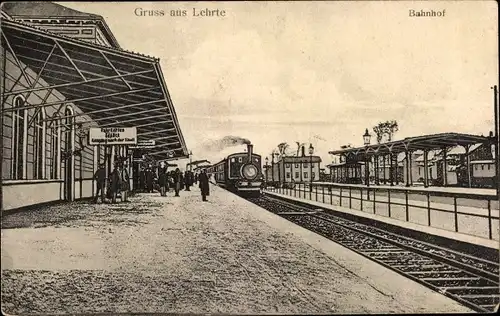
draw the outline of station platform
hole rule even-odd
[[[181,197],[162,197],[158,194],[135,194],[127,204],[91,204],[81,201],[2,216],[2,309],[9,314],[42,313],[158,312],[163,313],[292,314],[447,313],[473,312],[471,310],[446,297],[377,264],[327,239],[290,222],[212,184],[208,202],[203,202],[198,188],[181,192]]]
[[[336,211],[374,220],[396,226],[427,234],[441,237],[460,242],[468,243],[494,249],[500,249],[498,223],[496,226],[496,234],[493,235],[493,239],[483,238],[476,235],[466,234],[453,231],[432,226],[425,225],[428,219],[424,216],[412,216],[415,222],[401,220],[396,217],[387,217],[387,208],[379,205],[377,207],[376,214],[372,214],[371,207],[364,211],[357,209],[341,206],[337,204],[332,205],[330,204],[308,199],[304,197],[296,197],[281,193],[265,191],[266,195],[275,196],[298,202],[305,203],[314,207],[320,207]],[[445,227],[453,226],[447,222],[448,219],[444,216],[440,218],[436,216],[433,219],[433,225],[439,225]],[[467,224],[470,231],[475,231],[474,226],[471,222]],[[442,222],[436,224],[436,220]],[[385,216],[380,214],[385,212]],[[307,192],[304,196],[308,196]],[[498,210],[494,210],[498,214]]]

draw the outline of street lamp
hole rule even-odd
[[[274,154],[276,157],[276,161],[278,165],[278,187],[280,186],[281,182],[280,169],[279,158],[279,154],[276,150],[274,153]]]
[[[268,161],[268,157],[266,157],[265,160],[265,168],[266,172],[265,177],[265,186],[267,189],[268,175],[268,166],[269,168]]]
[[[309,147],[310,163],[310,192],[312,192],[312,185],[313,181],[312,170],[312,156],[314,152],[314,148],[311,143]]]
[[[274,151],[272,151],[271,156],[272,165],[271,163],[272,168],[271,173],[272,171],[272,177],[273,187],[274,185],[275,180],[274,177]]]
[[[365,133],[363,136],[363,141],[366,148],[365,149],[365,181],[367,186],[369,186],[369,160],[368,155],[367,148],[370,144],[371,139],[371,135],[369,134],[368,129],[365,129]]]

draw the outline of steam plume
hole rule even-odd
[[[251,144],[250,140],[237,136],[226,136],[222,138],[217,140],[213,140],[209,141],[203,145],[204,150],[211,151],[211,152],[224,150],[226,148],[241,145]]]

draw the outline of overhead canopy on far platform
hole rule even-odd
[[[414,137],[410,137],[400,140],[354,148],[350,148],[328,152],[329,154],[336,155],[343,155],[347,156],[351,155],[356,156],[361,155],[365,155],[369,156],[387,154],[395,154],[408,151],[425,150],[442,149],[443,147],[464,146],[469,146],[480,143],[485,143],[492,140],[490,137],[479,136],[475,135],[455,133],[442,133],[438,134],[426,135]]]
[[[46,103],[42,101],[38,104],[28,104],[26,108],[56,107],[60,119],[65,117],[62,109],[64,104],[72,103],[85,113],[72,115],[83,124],[83,130],[92,127],[136,127],[138,141],[156,141],[156,147],[148,150],[148,154],[156,159],[169,160],[188,157],[188,152],[166,84],[164,80],[158,59],[116,48],[107,47],[53,34],[43,30],[15,21],[3,19],[1,27],[2,35],[2,45],[13,54],[14,62],[21,65],[22,76],[27,77],[29,86],[22,87],[18,84],[16,90],[6,91],[4,97],[22,94],[26,96],[37,91],[48,91],[55,89],[65,96],[66,100],[63,105],[59,102]],[[36,78],[26,76],[26,72],[22,64],[26,65],[37,74]],[[41,77],[49,86],[43,86],[38,82]],[[4,112],[12,111],[12,108],[6,108]],[[56,120],[52,116],[45,121]]]

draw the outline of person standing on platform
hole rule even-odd
[[[145,171],[144,167],[141,166],[141,168],[139,174],[139,190],[142,192],[144,192],[146,188],[145,181]]]
[[[179,192],[181,187],[182,177],[182,175],[179,169],[180,168],[176,168],[173,179],[174,183],[175,195],[177,197],[179,196]]]
[[[149,166],[146,170],[145,174],[146,176],[146,192],[151,193],[153,192],[153,173],[151,169],[151,166]]]
[[[192,184],[192,180],[191,173],[190,171],[186,171],[185,174],[185,189],[186,191],[190,191],[190,187]]]
[[[117,165],[115,165],[113,171],[110,176],[110,180],[111,186],[110,185],[111,193],[112,203],[115,204],[117,199],[117,194],[121,187],[121,178],[119,170]]]
[[[166,192],[168,184],[168,182],[166,168],[159,168],[159,183],[161,196],[166,196]]]
[[[202,201],[207,201],[206,195],[207,197],[209,194],[209,182],[208,177],[205,170],[202,170],[202,171],[199,176],[199,186],[201,193],[202,197]]]
[[[97,187],[94,199],[94,203],[97,203],[100,194],[102,203],[105,203],[105,193],[106,175],[105,168],[104,164],[100,164],[98,169],[95,173],[94,176],[94,180],[96,180]]]
[[[128,193],[130,189],[130,184],[129,182],[130,180],[128,172],[128,166],[125,162],[124,165],[121,166],[121,181],[122,201],[124,202],[128,202]]]

